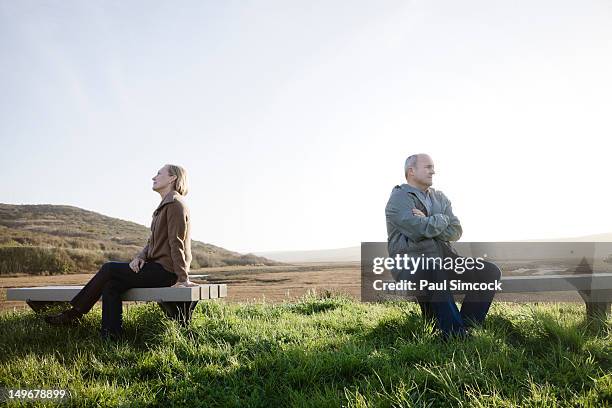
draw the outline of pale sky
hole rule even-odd
[[[186,198],[191,210],[193,238],[242,252],[336,248],[386,240],[384,208],[392,187],[403,181],[403,162],[410,153],[428,152],[437,164],[434,186],[447,194],[464,227],[463,241],[492,241],[579,236],[612,231],[611,143],[612,129],[612,3],[608,1],[245,1],[241,2],[197,1],[0,1],[0,167],[3,175],[0,202],[15,204],[67,204],[147,225],[161,197],[151,190],[151,178],[165,162],[187,167],[191,191]]]

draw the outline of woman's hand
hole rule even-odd
[[[192,282],[188,279],[182,282],[177,282],[171,287],[177,287],[175,288],[182,287],[195,287],[199,286],[199,284]]]
[[[140,258],[134,258],[130,263],[129,265],[132,270],[136,273],[140,272],[139,271],[145,263],[145,261]]]

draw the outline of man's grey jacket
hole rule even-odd
[[[429,192],[431,200],[431,211],[427,211],[426,205],[418,195],[419,190],[407,184],[403,184],[393,189],[385,210],[388,236],[388,252],[390,257],[400,254],[407,254],[416,257],[424,256],[429,257],[445,256],[439,241],[456,241],[462,236],[462,228],[458,218],[453,214],[450,200],[440,191],[437,191],[430,187]],[[415,207],[424,213],[425,217],[414,216],[412,212]]]

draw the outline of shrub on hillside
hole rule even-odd
[[[218,255],[205,252],[201,251],[192,251],[193,260],[192,263],[191,268],[195,269],[208,267],[212,267],[225,266],[226,264],[220,259],[219,259]]]
[[[129,262],[133,259],[136,254],[133,250],[113,250],[111,251],[104,251],[104,258],[109,261],[122,262]]]
[[[76,266],[74,261],[64,249],[35,247],[29,246],[17,246],[13,247],[0,247],[0,274],[25,273],[40,275],[52,274],[61,274],[68,273],[74,270]]]
[[[98,269],[105,261],[105,258],[102,252],[98,251],[90,250],[67,250],[68,254],[75,263],[75,268],[70,272],[86,272]]]

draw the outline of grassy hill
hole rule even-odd
[[[145,244],[150,233],[149,228],[132,222],[109,217],[93,212],[70,206],[48,205],[18,205],[0,204],[0,274],[30,273],[35,274],[54,274],[95,271],[104,261],[130,261]],[[277,262],[250,254],[243,255],[214,245],[192,240],[192,269],[213,266],[242,265],[273,265]]]
[[[519,305],[494,303],[485,325],[475,330],[472,339],[441,342],[430,324],[424,323],[415,302],[367,304],[336,295],[314,296],[310,294],[296,303],[272,304],[267,303],[237,304],[202,302],[198,305],[190,328],[183,328],[166,319],[156,304],[130,307],[124,315],[125,339],[116,344],[98,340],[101,315],[99,306],[87,315],[83,325],[72,329],[50,327],[38,316],[30,312],[0,313],[0,387],[66,389],[75,398],[66,406],[87,406],[326,407],[536,407],[612,407],[612,334],[609,323],[595,330],[584,322],[584,308],[580,305]]]

